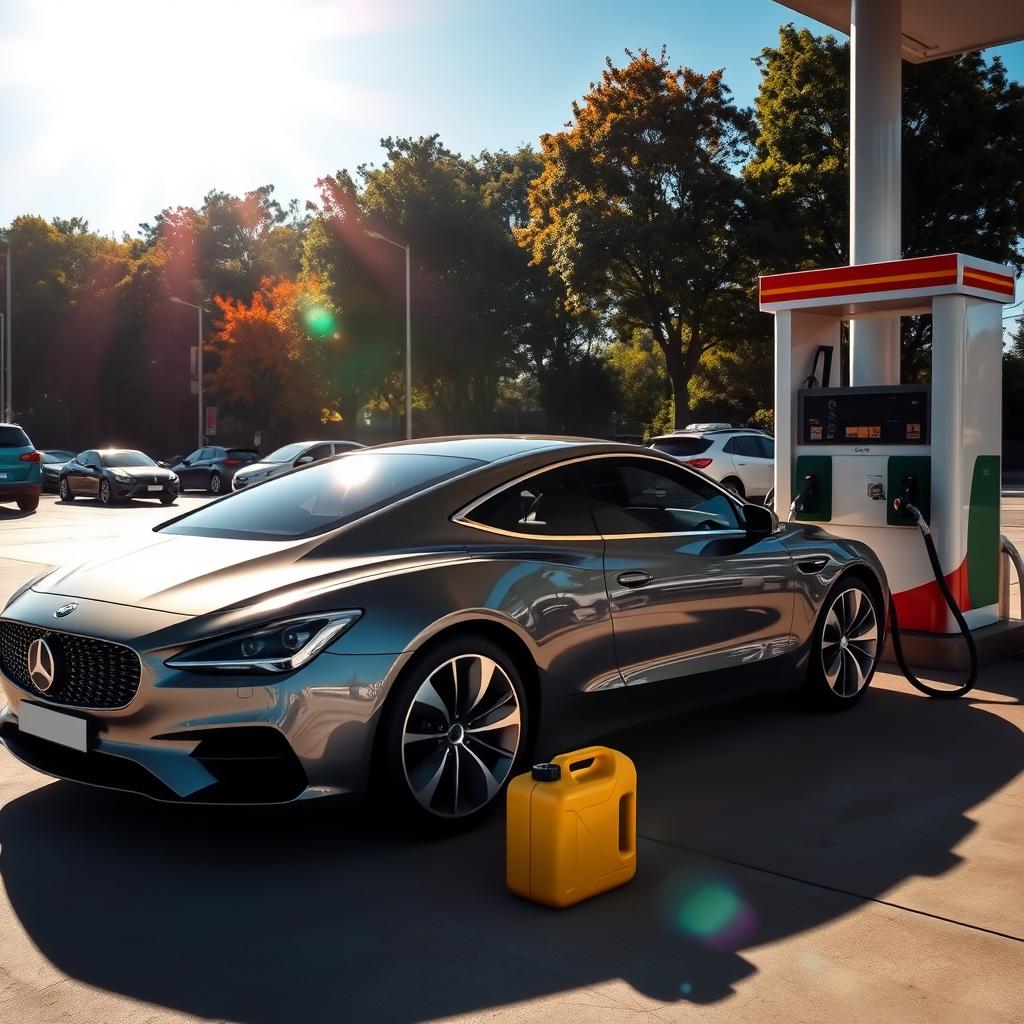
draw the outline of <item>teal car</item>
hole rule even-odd
[[[15,424],[0,423],[0,502],[16,502],[21,512],[34,512],[38,506],[41,488],[41,472],[40,455],[22,428]]]

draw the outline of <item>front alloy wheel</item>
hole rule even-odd
[[[483,638],[442,645],[399,684],[389,756],[394,758],[391,775],[401,798],[421,816],[434,820],[468,820],[492,805],[525,757],[526,715],[525,694],[514,665],[503,650]]]
[[[110,484],[108,480],[104,479],[100,481],[99,496],[100,503],[105,506],[108,506],[112,503],[113,497]]]
[[[73,501],[75,497],[71,489],[67,478],[61,478],[59,482],[59,492],[62,503],[69,503]]]
[[[858,580],[840,581],[824,604],[816,633],[816,649],[812,654],[812,667],[809,681],[823,698],[836,707],[850,706],[861,696],[871,680],[880,654],[880,620],[875,598]]]

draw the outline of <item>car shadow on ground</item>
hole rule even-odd
[[[711,1003],[725,998],[755,970],[743,951],[822,927],[915,876],[940,876],[960,862],[953,850],[974,826],[966,814],[1024,769],[1024,738],[1014,725],[981,708],[878,689],[849,715],[814,714],[780,699],[746,701],[605,738],[635,759],[639,773],[640,871],[632,885],[558,913],[517,899],[504,890],[504,829],[499,815],[472,832],[441,838],[410,837],[381,814],[313,804],[258,810],[176,808],[54,782],[0,809],[0,873],[13,908],[30,939],[61,971],[87,984],[202,1017],[264,1024],[313,1020],[409,1022],[476,1012],[621,978],[646,998]]]

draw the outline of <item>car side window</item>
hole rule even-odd
[[[761,458],[774,459],[774,439],[766,436],[757,437],[761,451]]]
[[[738,435],[731,438],[724,447],[725,452],[742,457],[757,458],[763,458],[757,435]]]
[[[87,465],[91,468],[101,468],[101,461],[99,455],[94,451],[89,451],[87,458]]]
[[[597,532],[578,474],[572,466],[543,472],[507,487],[478,506],[465,518],[469,521],[506,532],[522,535],[573,537],[595,536]]]
[[[302,454],[305,456],[310,456],[314,462],[330,457],[333,453],[333,449],[330,443],[316,445]]]
[[[79,465],[84,467],[87,463],[89,452],[81,452],[75,457],[74,462]]]
[[[184,457],[183,462],[195,463],[200,459],[203,449],[198,449],[190,453]]]
[[[735,504],[715,486],[681,467],[677,468],[654,460],[600,458],[589,460],[582,466],[594,517],[601,533],[607,535],[702,532],[740,529],[739,518]]]

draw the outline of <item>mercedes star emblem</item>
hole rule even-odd
[[[55,673],[55,662],[53,652],[45,640],[40,638],[32,641],[28,648],[27,657],[29,677],[33,685],[39,692],[46,693],[53,685]]]
[[[62,618],[72,613],[78,606],[76,602],[72,602],[59,607],[54,613],[54,618]]]

